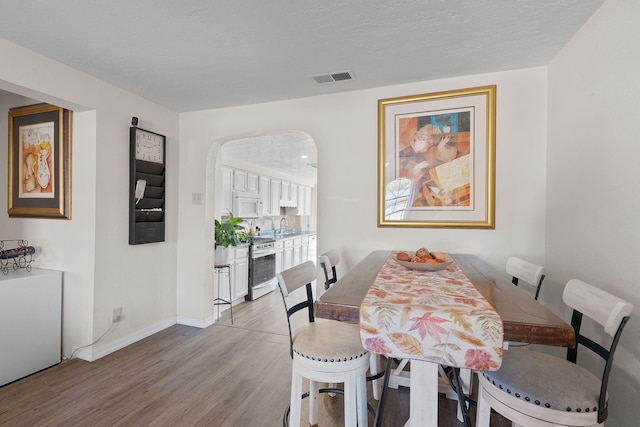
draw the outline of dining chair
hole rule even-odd
[[[518,287],[520,281],[523,281],[535,288],[535,299],[538,300],[539,295],[542,283],[545,277],[543,273],[543,267],[517,257],[511,257],[507,259],[506,268],[507,273],[512,276],[512,283]]]
[[[526,426],[591,426],[602,425],[608,414],[607,387],[614,354],[622,332],[633,308],[632,304],[580,280],[572,279],[567,284],[563,293],[563,300],[573,311],[571,323],[576,335],[576,346],[568,350],[566,359],[535,351],[505,351],[500,370],[478,374],[479,384],[476,427],[488,427],[492,409],[514,422]],[[600,377],[577,364],[578,345],[586,347],[604,360],[604,368]],[[585,336],[581,330],[584,316],[601,325],[610,342],[606,347]]]
[[[287,316],[290,340],[290,354],[293,360],[289,426],[300,426],[303,378],[309,379],[309,423],[313,425],[317,424],[319,383],[343,383],[345,426],[367,426],[366,373],[369,367],[369,352],[362,347],[358,325],[350,323],[324,319],[315,319],[313,310],[314,300],[311,283],[316,280],[316,266],[311,260],[277,274],[278,284],[282,295]],[[306,309],[308,316],[308,321],[292,331],[291,317],[297,313],[301,313]],[[298,290],[303,290],[307,293],[300,302],[294,303],[295,299],[291,294]],[[295,296],[301,297],[298,292]]]

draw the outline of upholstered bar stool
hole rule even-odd
[[[573,279],[568,282],[563,293],[563,301],[574,310],[571,323],[576,333],[576,347],[568,350],[566,359],[534,351],[505,351],[501,368],[497,371],[478,374],[479,388],[476,427],[489,427],[491,408],[515,423],[526,426],[602,426],[608,415],[607,385],[615,351],[623,329],[629,318],[633,307],[630,303],[582,281]],[[604,368],[600,377],[576,364],[579,344],[604,359]],[[604,328],[604,333],[610,337],[606,340],[596,339],[600,342],[610,341],[610,344],[600,344],[585,336],[581,328],[584,315]],[[591,330],[591,325],[584,329]]]
[[[340,261],[339,252],[335,249],[333,249],[324,253],[318,257],[318,262],[324,273],[325,279],[324,287],[326,291],[338,280],[336,268]],[[373,398],[379,401],[381,393],[382,381],[378,378],[381,373],[380,369],[381,365],[381,358],[378,354],[371,353],[370,358],[370,371],[371,377],[367,379],[372,381]]]
[[[311,284],[316,278],[316,266],[311,260],[277,274],[278,282],[287,314],[290,338],[290,352],[293,360],[289,426],[300,426],[303,377],[309,379],[309,423],[313,425],[317,424],[319,383],[344,383],[344,404],[345,426],[367,426],[366,372],[369,366],[369,352],[361,346],[358,324],[322,319],[315,320],[313,312],[313,295]],[[292,328],[291,317],[296,313],[306,309],[308,316],[308,322],[293,332]],[[294,304],[292,292],[303,289],[307,292],[302,301]]]

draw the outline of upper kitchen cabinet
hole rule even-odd
[[[232,204],[233,178],[234,173],[233,169],[226,167],[222,167],[222,186],[221,215],[228,215],[232,210]]]
[[[311,215],[311,188],[307,186],[299,185],[298,188],[298,215],[304,216],[307,215]]]
[[[262,211],[263,215],[272,215],[272,211],[271,188],[271,178],[266,176],[260,176],[259,179],[258,189],[258,193],[260,196],[262,204]]]
[[[281,184],[280,206],[285,207],[297,207],[298,191],[298,184],[283,180]]]
[[[254,193],[258,193],[259,181],[259,177],[257,174],[241,170],[235,169],[233,177],[234,175],[233,191],[250,192]]]
[[[270,216],[276,216],[280,214],[281,185],[281,181],[276,179],[271,178],[271,192],[270,197],[271,201],[270,206],[271,211],[270,212]]]

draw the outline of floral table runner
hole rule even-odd
[[[501,319],[494,309],[476,289],[454,261],[446,269],[434,272],[410,270],[395,262],[398,251],[392,251],[361,304],[360,313],[360,336],[365,348],[375,353],[397,358],[422,360],[445,365],[478,370],[498,370],[502,361],[503,328]]]

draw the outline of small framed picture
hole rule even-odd
[[[8,115],[9,140],[8,145],[9,172],[8,181],[8,213],[10,217],[53,218],[71,219],[71,136],[72,112],[46,103],[10,109]]]

